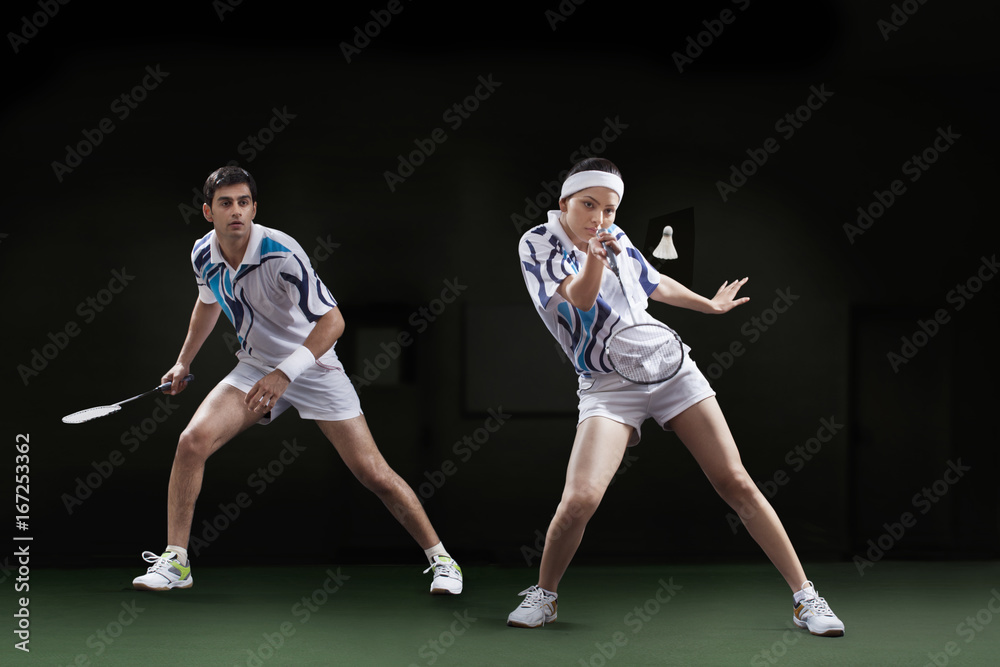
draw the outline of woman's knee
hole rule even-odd
[[[572,521],[579,520],[588,520],[593,515],[603,498],[604,490],[593,486],[578,486],[565,491],[557,511],[557,516],[564,520]]]
[[[763,498],[756,484],[746,471],[741,468],[737,470],[730,470],[712,481],[713,485],[721,497],[731,506],[735,508],[758,505]]]

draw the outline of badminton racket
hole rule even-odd
[[[625,326],[614,332],[605,346],[611,366],[619,376],[633,383],[646,385],[657,384],[671,379],[680,371],[684,356],[682,341],[675,331],[660,322],[646,322]],[[613,250],[602,243],[608,258],[610,267],[618,279],[624,297],[632,314],[632,322],[638,322],[635,307],[625,288],[618,262]]]
[[[172,382],[166,382],[153,389],[114,404],[89,408],[73,413],[62,418],[62,422],[69,424],[77,424],[113,414],[121,410],[122,405],[129,402],[152,395],[158,392],[162,392],[170,388]],[[194,379],[194,374],[189,374],[182,381],[189,382]]]

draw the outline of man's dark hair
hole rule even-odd
[[[243,183],[247,184],[250,191],[252,201],[257,202],[257,187],[254,179],[246,170],[235,166],[224,166],[213,171],[207,179],[203,187],[203,195],[207,204],[211,207],[215,192],[218,188]]]

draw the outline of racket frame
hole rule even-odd
[[[72,424],[84,423],[91,420],[114,414],[120,410],[122,405],[129,402],[152,395],[158,392],[162,392],[169,388],[173,383],[167,382],[160,385],[155,388],[132,397],[112,404],[101,406],[97,406],[78,411],[65,416],[62,419],[63,423]],[[102,410],[107,408],[108,412],[103,412],[79,421],[72,420],[73,417],[92,410]],[[194,379],[194,374],[188,374],[182,381],[189,382]]]
[[[639,323],[634,305],[625,288],[617,258],[613,249],[602,243],[602,247],[606,250],[610,268],[617,278],[624,297],[629,307],[633,323],[617,330],[611,335],[606,344],[605,349],[612,367],[619,376],[628,381],[637,384],[648,385],[659,384],[669,380],[676,376],[682,368],[684,359],[683,343],[676,331],[659,322],[649,322]],[[615,340],[620,334],[635,327],[653,327],[665,329],[673,335],[681,349],[680,361],[670,374],[661,379],[654,381],[638,381],[628,377],[615,367],[610,351]]]

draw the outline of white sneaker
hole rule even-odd
[[[179,561],[175,553],[168,551],[159,556],[152,552],[146,551],[141,555],[146,562],[154,563],[148,569],[146,574],[133,579],[133,587],[137,590],[165,591],[174,588],[190,588],[193,584],[190,564],[185,567]]]
[[[802,589],[795,597],[801,598],[794,602],[793,622],[800,628],[807,628],[812,635],[836,637],[845,635],[845,627],[843,623],[831,610],[824,598],[819,597],[811,581],[805,581]]]
[[[463,589],[463,575],[460,566],[451,558],[447,556],[434,556],[432,563],[424,572],[425,574],[433,569],[434,574],[430,590],[431,594],[449,594],[456,595],[461,593]]]
[[[557,594],[548,592],[536,585],[529,588],[518,594],[526,597],[518,607],[508,615],[507,625],[512,627],[535,628],[556,621],[557,615]]]

